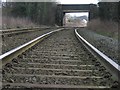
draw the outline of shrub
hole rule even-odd
[[[18,17],[17,18],[13,17],[2,17],[2,29],[6,29],[15,28],[19,28],[30,27],[34,27],[38,25],[35,24],[30,20],[26,18],[22,18]]]
[[[88,29],[96,32],[100,34],[108,36],[114,38],[118,38],[118,23],[117,22],[109,21],[102,21],[99,19],[93,19],[95,20],[90,20],[92,21],[88,22],[87,27]]]

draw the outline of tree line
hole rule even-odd
[[[57,6],[59,6],[55,0],[52,2],[9,2],[3,3],[3,16],[21,17],[24,17],[29,19],[35,23],[45,25],[56,25],[54,24],[62,25],[59,23],[61,23],[64,21],[60,18],[65,14],[63,14],[61,9],[63,8],[59,7]],[[118,15],[118,13],[120,9],[120,2],[99,2],[97,7],[97,5],[91,5],[90,10],[91,13],[90,14],[91,19],[99,18],[104,21],[105,20],[110,21],[108,20],[118,21],[120,15]]]
[[[120,2],[99,2],[98,4],[99,8],[98,6],[99,10],[99,16],[101,20],[105,20],[109,21],[110,20],[118,22],[119,18],[119,13],[118,13],[120,9]]]
[[[119,21],[119,19],[120,13],[119,15],[120,9],[120,2],[100,2],[96,5],[92,4],[90,4],[90,12],[89,16],[90,14],[90,19],[93,19],[100,18],[100,20],[105,21],[111,21],[109,20],[117,22]]]
[[[20,18],[24,17],[29,19],[35,23],[45,25],[54,25],[55,23],[55,18],[57,5],[56,2],[7,2],[3,4],[3,16],[7,16],[18,17],[22,17]]]

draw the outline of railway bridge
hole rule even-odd
[[[90,20],[97,17],[97,5],[95,4],[58,4],[58,8],[57,12],[58,10],[57,15],[56,17],[58,21],[57,20],[58,24],[58,25],[62,26],[64,22],[65,17],[64,19],[65,13],[71,13],[75,12],[73,13],[78,12],[88,12],[89,13],[88,17],[89,15],[88,19],[89,17],[89,21]]]

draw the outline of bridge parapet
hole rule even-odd
[[[76,10],[80,10],[83,11],[81,10],[86,11],[87,10],[88,11],[90,7],[90,5],[88,4],[65,4],[61,5],[63,11],[66,10],[73,10],[71,11]]]

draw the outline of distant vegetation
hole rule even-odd
[[[61,7],[57,7],[57,3],[56,0],[52,0],[55,2],[11,2],[3,3],[2,7],[3,7],[2,13],[3,19],[3,28],[26,27],[34,26],[39,25],[51,25],[55,26],[56,24],[60,26],[63,21],[61,18],[61,16],[64,14],[61,11]],[[118,11],[120,11],[119,3],[115,2],[99,2],[97,8],[97,5],[92,5],[91,8],[91,14],[90,14],[92,18],[91,17],[91,21],[88,24],[88,28],[91,29],[97,29],[98,27],[102,29],[103,29],[103,26],[101,25],[104,25],[108,27],[109,25],[116,28],[117,21],[118,22],[119,22],[119,18]],[[107,31],[106,29],[102,31]],[[113,24],[110,23],[113,22]],[[116,26],[114,26],[115,24]],[[112,27],[111,29],[113,29]]]
[[[99,7],[99,16],[102,21],[108,20],[106,21],[112,21],[110,20],[118,22],[119,19],[117,18],[119,17],[118,12],[120,9],[119,7],[118,9],[119,3],[120,2],[100,2],[98,3]]]
[[[88,29],[95,31],[100,34],[108,36],[113,38],[118,39],[118,27],[119,17],[120,15],[118,13],[120,9],[119,4],[119,2],[99,2],[98,5],[98,17],[91,20],[88,24]]]
[[[88,24],[87,28],[90,30],[95,31],[95,32],[100,34],[106,36],[113,38],[118,39],[118,23],[113,21],[109,21],[105,20],[107,21],[102,21],[99,19],[93,19],[95,20],[91,20]]]
[[[33,23],[37,25],[55,25],[55,18],[57,5],[56,2],[6,2],[8,3],[3,3],[3,9],[2,7],[3,11],[2,15],[3,17],[3,26],[6,27],[4,26],[8,27],[9,24],[9,28],[11,23],[15,25],[15,20],[17,24],[18,22],[17,26],[18,25],[17,27],[21,26],[22,22],[23,21],[24,21],[23,24],[27,24],[28,26],[28,24],[33,25]],[[25,21],[26,19],[26,23]]]

